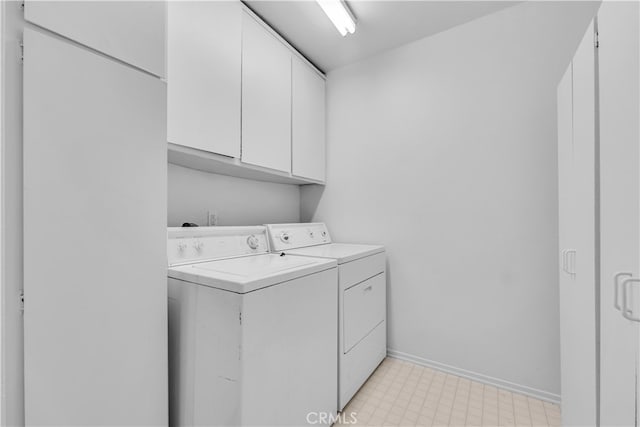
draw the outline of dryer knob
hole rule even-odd
[[[280,237],[280,240],[285,243],[290,243],[290,235],[286,232],[282,232],[279,237]]]
[[[247,239],[247,243],[250,248],[254,250],[258,248],[260,243],[258,238],[254,235],[250,235]]]

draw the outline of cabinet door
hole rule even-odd
[[[599,78],[601,209],[601,360],[600,409],[602,426],[627,426],[635,424],[636,373],[636,355],[638,343],[638,323],[625,319],[615,305],[615,276],[619,273],[627,273],[624,277],[618,276],[618,283],[629,277],[640,277],[640,175],[638,165],[640,159],[638,118],[640,114],[639,107],[639,36],[638,30],[639,6],[637,2],[604,2],[598,13],[598,25],[602,43],[598,51]]]
[[[278,40],[248,14],[243,13],[242,68],[242,162],[286,172],[291,172],[291,54],[287,47]]]
[[[324,181],[325,177],[325,81],[317,72],[297,57],[292,57],[292,174],[301,177]]]
[[[168,138],[169,142],[231,157],[240,157],[241,105],[241,4],[237,1],[191,2],[171,1],[168,6],[168,76]]]
[[[569,227],[568,251],[564,255],[566,267],[570,272],[571,280],[564,280],[561,275],[560,292],[562,407],[562,425],[596,425],[597,388],[596,383],[597,361],[595,280],[596,276],[596,254],[595,221],[596,199],[595,150],[595,66],[593,25],[591,23],[572,61],[572,90],[573,166],[570,173],[570,195],[566,200],[560,199],[561,207],[560,229]],[[559,101],[559,160],[560,176],[565,177],[566,158],[571,158],[564,152],[567,144],[569,105],[566,101],[567,80],[566,75],[559,88],[559,94],[565,101]],[[565,202],[568,209],[563,209]]]
[[[25,0],[25,19],[33,23],[94,49],[159,76],[164,76],[166,25],[166,3],[161,1],[53,1]]]
[[[25,299],[24,326],[25,415],[27,425],[167,425],[166,176],[166,89],[161,80],[82,48],[27,28],[24,33],[24,290]]]

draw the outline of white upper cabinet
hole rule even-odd
[[[286,42],[237,0],[208,2],[168,1],[167,60],[168,113],[167,138],[169,143],[169,162],[201,170],[253,179],[298,184],[325,182],[325,85],[323,76],[307,62]]]
[[[242,162],[286,172],[291,172],[291,51],[280,41],[252,17],[245,13],[243,15],[242,68]]]
[[[25,0],[25,16],[26,20],[77,42],[158,76],[165,76],[165,49],[166,3],[159,1],[37,1]]]
[[[168,50],[167,54],[168,108],[168,142],[230,157],[240,158],[241,85],[242,7],[239,1],[190,2],[170,1],[168,5]]]
[[[320,181],[325,181],[325,81],[315,70],[295,56],[292,62],[292,175]]]

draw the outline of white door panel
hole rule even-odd
[[[168,97],[168,142],[236,158],[240,158],[241,104],[241,65],[242,11],[240,1],[221,1],[209,2],[195,1],[183,2],[173,1],[168,3],[168,59],[167,63]]]
[[[564,295],[567,309],[562,317],[570,326],[571,351],[575,353],[569,359],[570,366],[562,367],[571,370],[562,376],[571,382],[562,384],[563,409],[562,414],[564,425],[594,425],[596,421],[597,388],[596,381],[596,311],[595,288],[596,261],[595,256],[595,143],[595,81],[594,30],[591,23],[573,58],[573,140],[574,170],[573,191],[575,195],[575,211],[571,218],[575,228],[574,241],[575,259],[569,258],[575,267],[575,276],[572,285]],[[574,387],[567,391],[565,387]]]
[[[27,425],[167,425],[166,174],[166,86],[158,79],[69,43],[27,28],[24,34],[24,290],[25,415]]]
[[[287,47],[278,40],[250,16],[246,12],[243,16],[242,68],[242,162],[286,172],[291,172],[291,54]]]
[[[576,335],[576,330],[581,331],[581,325],[579,313],[574,313],[575,294],[580,292],[576,288],[575,266],[572,262],[575,258],[576,245],[575,238],[576,232],[574,218],[577,214],[576,207],[574,158],[573,145],[573,95],[572,64],[570,64],[558,87],[557,99],[558,117],[558,158],[559,180],[559,258],[560,271],[559,284],[560,310],[561,364],[561,378],[563,409],[563,418],[569,421],[575,416],[575,406],[581,406],[580,399],[583,385],[580,379],[580,371],[584,364],[576,365],[575,360],[581,360],[582,334]]]
[[[638,30],[639,8],[637,2],[605,2],[600,9],[598,19],[601,46],[598,50],[599,58],[599,78],[601,154],[600,162],[601,184],[601,242],[602,248],[601,297],[601,426],[635,425],[636,377],[636,354],[638,343],[638,324],[624,318],[619,310],[614,307],[614,277],[617,273],[626,272],[636,277],[640,277],[640,235],[640,176],[638,166],[640,160],[638,118],[640,114],[639,107],[639,34]]]
[[[561,269],[560,288],[562,411],[563,425],[596,425],[597,390],[596,377],[597,368],[596,351],[596,260],[595,211],[596,207],[595,180],[595,66],[593,24],[591,24],[579,46],[569,70],[558,87],[558,101],[560,212]]]
[[[165,48],[166,4],[162,1],[51,1],[25,0],[25,19],[75,41],[159,76],[164,76],[165,60]]]
[[[292,63],[292,174],[301,177],[324,181],[325,177],[325,80],[299,58],[293,56]]]

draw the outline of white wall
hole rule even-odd
[[[557,240],[556,86],[598,4],[592,3],[522,3],[450,30],[331,72],[328,77],[328,168],[326,188],[302,188],[301,220],[326,220],[336,241],[380,242],[388,247],[389,281],[389,347],[392,353],[554,400],[560,393]]]
[[[216,212],[219,220],[218,225],[251,225],[282,222],[299,222],[300,196],[298,186],[249,180],[199,171],[169,164],[168,173],[168,226],[179,226],[186,222],[192,222],[202,225],[207,225],[207,214],[209,210]]]

